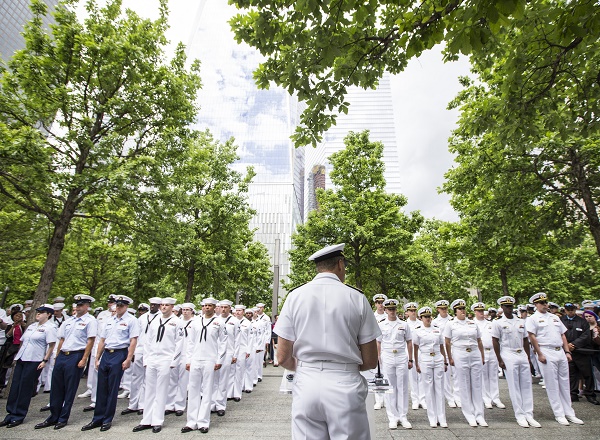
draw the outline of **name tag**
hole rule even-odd
[[[36,331],[40,332],[45,332],[45,329],[41,328]]]
[[[81,329],[85,328],[87,324],[82,322],[83,323],[78,323],[77,326],[80,330]]]
[[[169,323],[170,326],[176,326],[176,323],[170,322],[172,323]]]

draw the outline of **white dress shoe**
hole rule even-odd
[[[412,409],[414,410],[418,410],[419,408],[419,404],[417,402],[413,402],[415,403],[412,403]]]
[[[130,392],[126,390],[125,389],[122,393],[117,396],[119,399],[128,398],[130,394]]]
[[[531,427],[537,428],[541,428],[541,424],[536,421],[533,417],[527,417],[526,419],[528,423]]]
[[[453,401],[448,401],[448,406],[451,408],[456,408],[457,406],[455,402]]]
[[[526,419],[522,417],[519,418],[516,419],[516,420],[519,426],[526,428],[530,427]]]
[[[477,420],[477,424],[482,427],[487,427],[489,426],[486,421],[482,418],[481,418]]]
[[[377,401],[374,405],[374,410],[378,410],[382,409],[382,403],[378,402]]]
[[[395,420],[391,420],[389,423],[389,429],[397,429],[397,423],[399,423]]]
[[[456,401],[456,405],[458,408],[462,408],[461,402],[460,401]]]
[[[80,398],[84,398],[91,397],[92,394],[90,390],[87,390],[83,393],[78,395],[77,397]]]
[[[441,428],[448,428],[448,424],[445,422],[440,422],[440,424],[439,424]]]
[[[475,420],[472,420],[468,421],[468,422],[471,427],[477,427],[478,425],[476,421]]]
[[[504,405],[501,401],[497,401],[493,403],[495,404],[495,406],[500,409],[504,409],[506,408],[505,403]]]
[[[564,417],[556,417],[555,419],[558,423],[562,425],[567,426],[569,425],[569,421]]]
[[[568,421],[575,424],[583,425],[584,423],[582,420],[574,416],[565,416]]]
[[[438,425],[436,424],[431,423],[430,426],[432,428],[437,428]]]
[[[407,429],[411,429],[412,427],[411,423],[406,419],[402,420],[401,419],[400,424],[401,424],[403,428]]]
[[[426,410],[427,408],[427,407],[426,403],[423,403],[420,405],[422,409]]]
[[[484,404],[486,409],[492,409],[493,407],[494,406],[490,403],[486,403]]]

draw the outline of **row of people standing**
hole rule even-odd
[[[505,373],[517,423],[523,427],[541,427],[533,416],[533,399],[530,354],[530,343],[545,378],[549,399],[556,421],[563,425],[584,423],[574,414],[569,397],[568,371],[572,348],[567,342],[565,335],[567,329],[557,317],[549,313],[547,298],[543,292],[529,298],[538,310],[525,321],[513,314],[515,299],[506,295],[497,301],[502,310],[501,319],[487,320],[484,314],[485,304],[476,302],[471,308],[475,315],[474,321],[467,318],[465,301],[459,298],[451,303],[442,299],[435,304],[438,314],[437,319],[432,319],[433,311],[429,306],[418,309],[418,304],[412,302],[405,304],[406,322],[397,317],[398,301],[377,294],[374,298],[378,310],[374,312],[382,333],[378,341],[379,358],[382,370],[394,392],[383,395],[390,429],[396,429],[398,424],[407,429],[411,427],[408,417],[409,376],[413,371],[417,378],[410,382],[410,393],[414,410],[420,406],[426,409],[431,427],[447,427],[445,412],[445,399],[450,407],[460,407],[469,426],[488,426],[484,414],[485,408],[506,408],[499,398],[498,376],[499,366]],[[448,306],[454,310],[454,318],[448,317]],[[383,308],[385,317],[380,312]]]

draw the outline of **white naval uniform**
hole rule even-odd
[[[445,369],[444,360],[440,346],[444,344],[444,338],[441,329],[436,325],[432,324],[430,327],[418,326],[413,333],[413,345],[418,346],[418,359],[422,384],[424,389],[427,407],[427,415],[431,426],[446,425],[446,418],[444,396]],[[416,369],[416,365],[412,368]]]
[[[484,350],[484,356],[485,362],[483,366],[483,396],[484,404],[488,406],[493,403],[496,404],[500,403],[498,376],[498,371],[499,367],[497,358],[493,349],[492,336],[493,322],[485,319],[480,320],[476,319],[474,321],[480,329],[481,335],[481,339]]]
[[[98,372],[95,367],[97,350],[101,338],[97,337],[94,342],[92,350],[90,354],[89,368],[88,369],[87,388],[91,393],[91,406],[95,406],[97,394],[97,390]],[[96,318],[97,324],[97,333],[99,336],[104,329],[109,318],[113,317],[111,310],[105,310],[100,312]]]
[[[143,410],[145,390],[145,374],[146,370],[144,366],[143,353],[145,343],[149,329],[150,324],[162,314],[159,312],[153,314],[148,312],[138,318],[139,334],[138,340],[134,354],[134,359],[131,365],[132,374],[131,385],[128,408],[132,410]]]
[[[420,405],[425,408],[426,407],[425,394],[424,389],[421,384],[422,380],[421,376],[416,371],[413,367],[408,373],[409,374],[410,388],[410,392],[412,404],[414,406]],[[414,321],[407,319],[406,323],[407,322],[413,332],[417,326],[422,325],[421,321],[417,319]],[[412,359],[412,353],[411,356]]]
[[[257,321],[262,327],[262,341],[258,345],[261,347],[256,349],[262,349],[261,353],[256,353],[255,362],[257,380],[259,377],[262,381],[263,371],[263,365],[265,357],[266,349],[266,344],[270,343],[271,337],[271,320],[267,315],[263,313],[257,317]]]
[[[140,425],[162,426],[170,384],[170,370],[175,367],[180,360],[184,332],[181,320],[174,314],[165,319],[161,313],[149,326],[143,350],[143,360],[145,369],[144,414]]]
[[[256,341],[259,336],[254,320],[248,320],[249,324],[248,330],[249,332],[248,345],[248,349],[250,353],[250,357],[246,361],[246,367],[244,375],[244,380],[242,390],[251,392],[253,390],[255,373],[255,364],[254,357],[255,355],[257,342]]]
[[[189,371],[186,370],[185,355],[189,338],[189,328],[196,316],[192,316],[188,321],[181,319],[181,323],[183,331],[183,338],[181,351],[182,355],[179,357],[179,361],[175,367],[171,369],[170,376],[170,383],[166,407],[167,410],[184,411],[187,403],[187,392],[189,380]]]
[[[264,343],[264,323],[258,319],[253,319],[252,323],[254,331],[254,343],[255,341],[253,356],[252,379],[252,384],[254,387],[258,383],[258,379],[262,373],[262,366],[265,348]]]
[[[373,341],[381,335],[368,300],[361,292],[343,284],[334,273],[318,273],[312,281],[289,292],[276,325],[275,332],[280,337],[293,342],[293,355],[297,360],[297,369],[294,377],[292,411],[292,439],[326,439],[367,440],[371,438],[365,402],[368,390],[366,379],[359,372],[359,366],[362,362],[359,346]]]
[[[376,404],[380,404],[378,405],[383,406],[385,405],[384,398],[384,394],[382,393],[374,393],[374,397]],[[387,319],[387,315],[386,313],[380,314],[376,311],[375,310],[374,315],[375,319],[378,324]]]
[[[443,337],[451,339],[451,354],[455,364],[462,412],[469,424],[478,423],[484,420],[484,408],[482,386],[483,369],[482,358],[477,339],[481,337],[481,333],[477,325],[469,319],[460,320],[455,318],[446,325]]]
[[[239,321],[232,315],[230,314],[224,318],[220,315],[218,318],[225,329],[227,336],[227,347],[225,357],[221,368],[215,372],[214,379],[215,383],[212,397],[211,410],[217,411],[226,409],[227,393],[234,370],[234,365],[231,360],[238,357],[239,345]]]
[[[459,402],[460,404],[460,399],[458,393],[458,389],[454,390],[454,379],[455,373],[453,373],[456,367],[452,366],[448,366],[448,367],[444,374],[444,394],[447,402],[451,405],[454,403]],[[443,335],[446,324],[452,320],[452,316],[448,315],[444,318],[438,315],[432,322],[432,325],[435,325],[439,327],[443,337]]]
[[[562,336],[567,330],[560,318],[553,314],[536,312],[528,318],[525,324],[527,332],[535,335],[541,351],[547,360],[545,364],[538,360],[538,364],[543,376],[549,401],[555,417],[576,417],[571,404],[568,362],[563,347]]]
[[[533,397],[531,373],[528,357],[524,349],[524,343],[529,344],[528,336],[525,327],[525,321],[514,315],[512,319],[507,319],[505,315],[498,319],[493,321],[492,336],[497,339],[500,347],[500,355],[506,366],[505,373],[510,397],[514,411],[517,420],[533,418]]]
[[[58,344],[55,344],[54,348],[48,361],[44,367],[40,376],[40,385],[43,384],[44,386],[44,392],[48,393],[51,389],[51,383],[52,373],[54,368],[56,353],[58,348]],[[54,326],[57,332],[60,327],[65,321],[69,317],[63,314],[62,319],[57,317],[53,316],[47,321]],[[39,385],[38,390],[39,392]]]
[[[213,392],[215,365],[223,365],[227,347],[227,332],[215,315],[211,318],[197,317],[189,328],[186,352],[186,364],[190,365],[190,373],[188,391],[187,427],[198,429],[204,427],[208,428],[210,424],[211,396]]]
[[[253,351],[253,344],[254,346],[253,335],[251,332],[251,322],[246,317],[242,317],[239,321],[239,330],[238,355],[236,364],[234,364],[234,377],[233,386],[228,397],[237,398],[241,398],[248,369],[248,365],[247,361],[252,360],[251,355]],[[251,381],[249,386],[252,387]],[[246,358],[248,354],[250,357]]]
[[[393,393],[384,395],[386,410],[388,418],[390,422],[398,422],[407,420],[408,403],[408,374],[409,376],[407,349],[407,342],[412,340],[412,329],[408,323],[397,318],[398,319],[392,321],[388,319],[383,321],[378,324],[382,334],[377,340],[380,342],[380,353],[381,365],[384,376],[386,376],[392,388]]]

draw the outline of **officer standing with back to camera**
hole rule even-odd
[[[136,318],[127,312],[128,306],[134,301],[125,295],[115,295],[116,314],[108,319],[101,334],[99,333],[100,341],[96,355],[96,367],[98,371],[97,397],[93,420],[81,428],[82,432],[99,427],[102,432],[110,429],[116,409],[119,385],[125,370],[130,368],[139,332],[139,326]]]
[[[308,258],[316,263],[317,274],[313,280],[289,292],[274,330],[279,335],[278,356],[279,365],[291,371],[296,371],[294,380],[292,410],[292,439],[318,439],[325,438],[370,440],[370,431],[365,402],[368,390],[366,380],[358,372],[374,368],[377,364],[377,350],[376,339],[381,333],[367,299],[362,292],[344,284],[346,261],[343,254],[344,243],[326,247]]]

